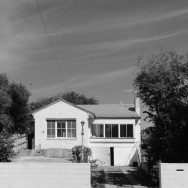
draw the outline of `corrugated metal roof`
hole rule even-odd
[[[135,112],[134,107],[129,105],[113,104],[100,104],[96,105],[76,105],[79,107],[91,112],[95,114],[96,118],[140,118],[140,116]]]

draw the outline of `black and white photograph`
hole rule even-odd
[[[188,188],[188,0],[0,0],[0,164],[0,188]]]

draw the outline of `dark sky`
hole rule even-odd
[[[132,93],[123,92],[132,88],[132,81],[134,77],[134,71],[138,56],[147,55],[157,52],[161,48],[176,50],[181,53],[186,53],[188,46],[188,0],[79,0],[38,0],[51,42],[58,60],[60,69],[59,71],[51,49],[36,5],[35,0],[1,0],[0,5],[0,57],[1,73],[7,73],[11,80],[23,83],[31,91],[32,95],[31,100],[41,97],[49,96],[60,92],[73,91],[84,93],[87,97],[94,96],[101,103],[119,103],[123,101],[126,103],[133,103]]]

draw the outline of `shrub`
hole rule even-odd
[[[159,163],[155,164],[157,165],[153,165],[150,171],[150,176],[152,185],[157,186],[159,185]]]
[[[12,151],[13,145],[12,140],[11,142],[9,138],[10,136],[6,134],[0,133],[0,162],[8,162],[10,157],[12,157],[14,154],[13,149]]]
[[[84,158],[82,162],[82,146],[78,145],[80,146],[76,146],[72,148],[72,153],[74,161],[79,163],[83,162],[87,162],[89,161],[89,157],[90,157],[92,153],[90,148],[89,147],[85,147],[85,145],[83,148]]]

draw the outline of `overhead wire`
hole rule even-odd
[[[51,41],[50,38],[46,25],[42,15],[42,12],[39,5],[38,0],[36,0],[36,3],[37,9],[41,18],[44,29],[49,42],[50,47],[52,51],[56,64],[61,78],[62,78],[63,82],[65,82],[63,75],[63,73],[59,64],[56,54]]]

